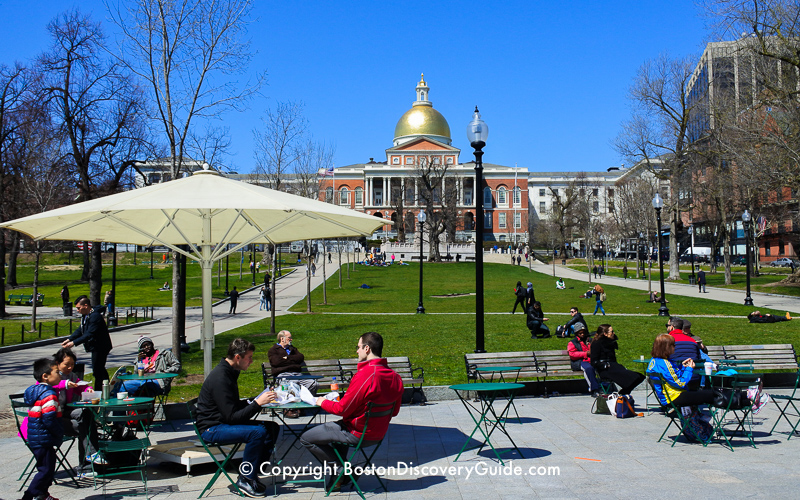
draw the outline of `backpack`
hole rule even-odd
[[[683,430],[683,434],[689,441],[696,442],[706,443],[711,440],[713,433],[713,426],[708,422],[702,418],[699,411],[694,411],[687,420]]]
[[[520,298],[524,298],[526,295],[526,290],[527,289],[519,287],[521,288],[517,288],[515,291],[516,296]]]
[[[600,295],[600,301],[602,302],[606,301],[606,299],[607,297],[605,292],[602,292]]]
[[[629,418],[639,416],[643,416],[643,413],[636,413],[634,409],[634,400],[632,396],[628,395],[622,395],[615,393],[609,397],[609,402],[615,401],[613,413],[617,418]]]

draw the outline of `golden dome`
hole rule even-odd
[[[395,138],[412,135],[422,135],[441,136],[451,139],[449,124],[441,113],[429,106],[422,106],[416,105],[406,112],[397,123],[395,130]]]

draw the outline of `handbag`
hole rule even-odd
[[[607,297],[605,292],[602,292],[600,295],[600,300],[601,302],[605,302]]]
[[[643,413],[636,413],[634,409],[634,400],[632,396],[628,395],[622,395],[615,393],[608,399],[616,398],[614,404],[614,413],[617,418],[630,418],[638,416],[643,416]]]
[[[711,405],[717,408],[720,408],[734,410],[738,410],[750,405],[750,402],[746,393],[741,390],[721,389],[713,389],[714,396]]]
[[[601,396],[596,396],[592,406],[591,413],[596,414],[607,415],[611,415],[606,396],[599,395]]]
[[[683,434],[689,441],[705,443],[710,442],[713,436],[713,426],[703,418],[699,411],[694,411],[687,419],[683,430]]]

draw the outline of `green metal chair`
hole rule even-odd
[[[717,408],[714,410],[713,417],[717,434],[723,438],[730,449],[734,451],[730,438],[740,433],[746,437],[754,448],[756,447],[752,434],[752,404],[749,403],[739,408],[734,405],[738,398],[730,397],[726,408]],[[733,391],[746,391],[750,386],[757,385],[761,382],[759,374],[741,373],[737,373],[732,379],[730,386]],[[729,414],[733,416],[733,421],[737,426],[731,431],[725,429],[726,418]]]
[[[366,468],[372,466],[372,461],[383,440],[383,436],[378,442],[372,442],[367,446],[375,446],[368,456],[364,449],[364,438],[367,433],[370,421],[379,418],[389,418],[393,415],[395,406],[397,402],[382,404],[378,404],[370,401],[367,405],[367,410],[365,414],[365,422],[360,439],[355,445],[348,443],[331,443],[340,465],[340,471],[338,475],[326,492],[326,496],[329,496],[335,486],[344,475],[348,463],[352,464],[353,460],[359,452],[366,461],[358,466]],[[351,473],[346,474],[352,482],[362,500],[366,498],[357,481],[357,478]],[[340,453],[336,446],[352,448],[352,451],[346,459]],[[377,479],[384,491],[388,492],[387,486],[377,474],[373,475]],[[349,470],[353,470],[352,466]]]
[[[235,490],[240,496],[244,496],[238,487],[235,480],[231,478],[226,469],[229,462],[237,453],[243,443],[236,443],[229,445],[208,445],[203,438],[196,424],[196,415],[192,404],[187,402],[187,407],[195,433],[200,443],[213,461],[217,468],[214,474],[200,494],[197,498],[202,498],[205,493],[215,484],[220,475],[224,475],[233,486]],[[222,455],[222,460],[217,460],[217,455]],[[210,447],[210,446],[218,450],[216,454]]]
[[[778,407],[780,414],[778,418],[769,433],[771,435],[782,418],[785,419],[791,428],[788,434],[787,440],[791,438],[799,430],[797,430],[800,425],[800,411],[795,403],[800,401],[800,393],[797,392],[800,385],[800,370],[798,370],[795,385],[793,391],[790,395],[779,395],[771,394],[770,396]],[[798,419],[793,424],[789,417]],[[782,407],[781,402],[785,402]],[[791,405],[792,410],[788,410]]]
[[[98,452],[108,463],[103,465],[92,463],[92,469],[94,473],[94,488],[97,489],[98,479],[109,479],[114,477],[138,473],[144,488],[144,496],[149,499],[149,494],[147,482],[147,453],[151,444],[146,423],[152,420],[154,407],[152,402],[141,404],[133,404],[122,408],[118,407],[102,408],[100,418],[106,428],[117,430],[119,432],[108,432],[98,443]],[[103,481],[103,495],[107,496],[107,487],[110,481]],[[129,439],[120,438],[119,434]]]
[[[62,439],[62,443],[58,448],[56,454],[56,473],[60,470],[66,471],[71,480],[78,486],[78,484],[71,465],[68,461],[67,456],[75,442],[76,437],[65,435]],[[24,393],[16,393],[9,396],[11,405],[15,420],[17,430],[26,447],[30,450],[29,442],[23,436],[21,430],[22,420],[28,416],[28,406],[24,401]],[[35,457],[32,455],[17,480],[24,480],[17,491],[21,491],[35,472]],[[68,442],[66,450],[61,449]]]
[[[708,441],[706,441],[697,436],[689,425],[689,417],[684,415],[680,407],[678,407],[671,401],[666,405],[660,405],[662,411],[670,420],[657,442],[660,442],[674,424],[678,431],[674,438],[671,446],[673,447],[681,435],[692,435],[696,441],[702,443],[704,447],[708,445]],[[647,379],[654,393],[656,393],[655,385],[657,385],[663,388],[666,382],[661,374],[652,372],[646,373]],[[661,402],[655,394],[656,402]]]

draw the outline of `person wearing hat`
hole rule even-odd
[[[600,394],[600,387],[597,379],[595,370],[590,361],[590,348],[588,338],[588,329],[584,323],[581,322],[574,324],[575,336],[567,345],[567,349],[573,371],[582,370],[592,396],[596,396]]]
[[[179,373],[182,363],[176,358],[171,349],[156,350],[153,341],[148,336],[142,336],[137,340],[138,354],[134,366],[141,362],[144,368],[144,374],[163,373]],[[117,384],[112,392],[126,391],[131,395],[135,393],[151,395],[163,394],[172,379],[160,379],[156,380],[126,380]]]

